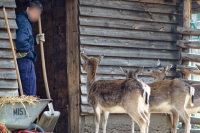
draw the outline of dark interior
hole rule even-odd
[[[65,133],[67,132],[68,120],[68,100],[67,98],[68,94],[67,88],[67,84],[66,49],[66,19],[65,0],[41,0],[42,3],[44,7],[44,11],[43,11],[41,19],[42,19],[42,27],[43,31],[45,34],[46,41],[44,45],[45,55],[46,60],[47,74],[50,90],[51,95],[52,97],[55,110],[61,112],[61,115],[58,123],[57,124],[55,131],[57,133]],[[40,55],[40,50],[39,46],[35,46],[35,50],[38,56],[38,58],[35,64],[37,79],[37,95],[42,98],[46,98],[42,73],[42,69]],[[26,8],[28,1],[29,0],[16,0],[17,7],[16,11],[17,15],[18,13]],[[35,23],[33,25],[33,29],[34,35],[38,35],[38,25],[39,24]]]

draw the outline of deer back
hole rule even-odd
[[[138,92],[142,94],[142,89],[143,91],[142,85],[138,80],[134,79],[127,79],[123,80],[100,80],[93,83],[90,88],[88,94],[88,102],[93,105],[99,103],[105,106],[114,106],[118,105],[123,102],[124,97],[126,97],[126,94],[130,93],[134,93]]]

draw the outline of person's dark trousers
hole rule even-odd
[[[21,58],[17,59],[19,71],[22,84],[22,88],[23,88],[24,95],[28,95],[28,96],[30,95],[35,96],[36,94],[36,77],[34,64],[32,60],[27,58]]]

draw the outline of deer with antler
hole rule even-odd
[[[188,106],[192,107],[193,105],[192,98],[194,95],[194,88],[188,84],[179,79],[169,80],[162,80],[164,79],[166,75],[172,67],[172,65],[168,65],[167,67],[162,67],[158,60],[157,68],[152,68],[148,70],[148,74],[152,76],[156,79],[156,82],[148,84],[151,88],[150,103],[149,109],[150,113],[170,113],[172,128],[172,133],[177,133],[178,117],[179,119],[178,114],[182,117],[185,124],[185,133],[189,133],[190,131],[190,115],[188,114],[191,114],[186,107]],[[135,76],[139,74],[130,71],[124,70],[125,73],[128,78],[135,78]]]
[[[97,58],[93,57],[89,57],[85,54],[81,52],[81,56],[84,62],[82,66],[83,68],[87,73],[87,86],[86,84],[88,95],[88,102],[92,107],[94,109],[95,119],[95,132],[98,133],[99,131],[99,127],[101,112],[103,113],[103,133],[106,133],[106,128],[107,122],[109,115],[109,113],[127,113],[132,119],[132,133],[134,133],[134,122],[135,122],[139,125],[141,133],[148,133],[148,122],[149,120],[147,116],[148,110],[148,105],[147,96],[144,96],[144,94],[149,95],[150,93],[150,87],[142,82],[135,79],[113,80],[100,80],[96,81],[96,71],[101,61],[104,56],[102,55],[101,55]]]

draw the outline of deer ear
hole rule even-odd
[[[100,64],[102,59],[103,59],[105,55],[103,55],[105,54],[101,55],[98,57],[99,63]]]
[[[82,53],[81,52],[81,56],[84,61],[87,61],[88,60],[88,56],[86,54]]]
[[[144,69],[140,68],[138,69],[133,73],[138,75],[141,74],[142,74],[142,70]]]
[[[157,65],[157,66],[161,66],[161,63],[159,59],[158,58]]]
[[[128,70],[124,69],[122,69],[125,74],[128,74]]]
[[[124,69],[121,67],[120,68],[125,75],[128,73],[128,70]]]
[[[167,74],[173,66],[171,63],[170,65],[166,66],[165,69],[165,73]]]

